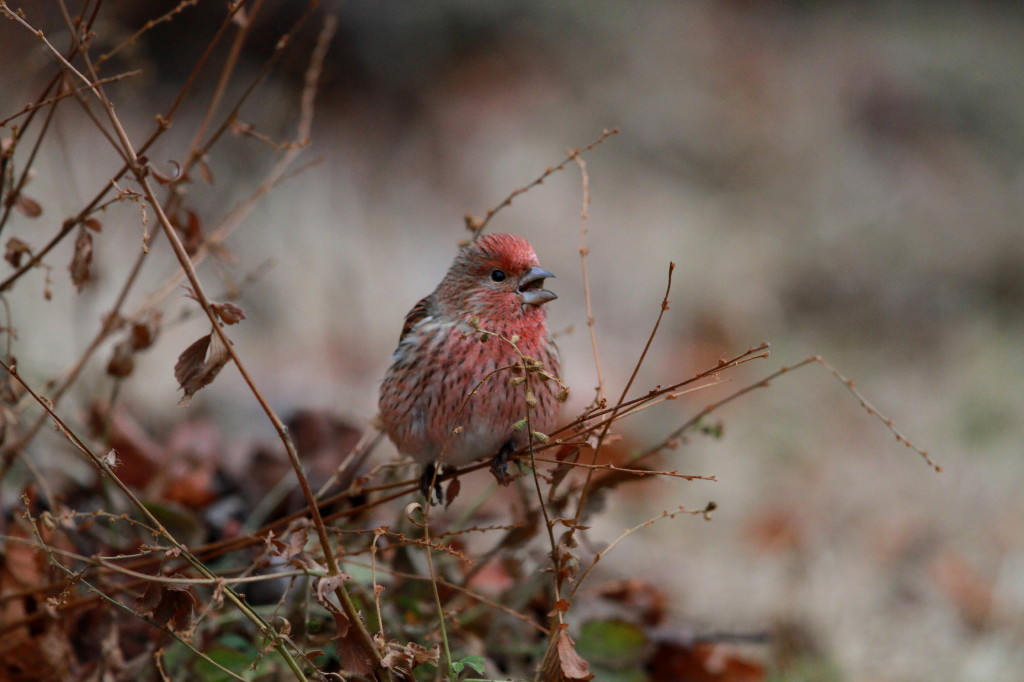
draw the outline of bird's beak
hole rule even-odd
[[[536,305],[540,305],[557,298],[556,294],[543,288],[544,279],[556,277],[552,273],[539,267],[535,266],[525,273],[520,280],[518,289],[522,296],[524,304]]]

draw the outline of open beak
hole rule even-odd
[[[535,266],[525,273],[520,280],[518,289],[522,296],[524,304],[536,305],[540,305],[557,298],[556,294],[543,288],[545,278],[555,278],[552,273],[539,267]]]

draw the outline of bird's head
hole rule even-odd
[[[542,305],[558,297],[554,293],[544,288],[544,279],[555,277],[552,273],[540,267],[533,247],[524,239],[514,234],[489,234],[480,237],[460,251],[440,288],[447,300],[456,303],[458,309],[480,318],[482,322],[495,321],[520,315],[543,316]]]

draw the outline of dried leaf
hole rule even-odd
[[[763,682],[768,678],[763,664],[739,658],[735,647],[706,642],[688,643],[665,642],[660,645],[652,656],[650,663],[653,679],[693,680],[703,682]]]
[[[28,244],[20,239],[13,237],[7,241],[4,258],[14,267],[18,269],[21,265],[22,257],[26,254],[31,255],[31,250]]]
[[[147,348],[153,344],[156,338],[159,328],[160,313],[153,311],[145,322],[132,323],[128,336],[115,345],[112,356],[107,366],[107,373],[112,376],[123,378],[130,375],[134,368],[134,354],[140,350]]]
[[[133,346],[130,339],[126,339],[115,345],[112,356],[107,366],[106,372],[112,376],[121,378],[129,376],[132,372],[134,368]]]
[[[558,662],[558,671],[561,675],[554,679],[559,679],[573,682],[593,679],[595,675],[589,669],[589,665],[576,651],[575,643],[567,631],[563,629],[558,632],[556,642]]]
[[[599,594],[603,599],[620,604],[631,614],[635,616],[645,626],[656,626],[662,624],[668,608],[668,597],[652,583],[641,579],[631,578],[605,583],[597,588]]]
[[[141,615],[148,615],[158,624],[167,626],[176,633],[189,633],[192,626],[195,609],[198,602],[188,585],[152,581],[148,585],[136,605],[137,612]],[[178,573],[170,577],[179,578],[185,578]]]
[[[190,255],[194,255],[198,250],[204,239],[202,227],[198,214],[191,210],[186,210],[185,218],[184,222],[178,214],[172,219],[172,223],[177,230],[183,234],[183,245],[186,251]]]
[[[287,543],[276,541],[274,543],[275,550],[271,550],[273,554],[282,558],[282,559],[289,560],[301,554],[308,538],[308,525],[302,524],[296,524],[296,526],[288,536]]]
[[[161,315],[159,311],[153,311],[145,322],[137,322],[132,324],[130,336],[130,340],[133,350],[140,350],[150,347],[155,341],[159,332],[159,326]]]
[[[221,303],[211,302],[211,308],[221,321],[228,325],[235,324],[245,318],[243,310],[238,306],[229,302]]]
[[[388,642],[388,652],[382,659],[382,666],[403,674],[407,678],[413,669],[423,664],[437,665],[440,655],[440,646],[435,644],[430,650],[417,643],[411,642],[403,646],[393,642]]]
[[[446,500],[445,504],[446,508],[451,504],[458,495],[461,489],[461,485],[460,480],[456,477],[450,481],[447,487],[445,496]]]
[[[149,169],[152,175],[160,185],[167,185],[182,178],[182,171],[181,164],[174,160],[169,160],[168,163],[171,164],[173,171],[169,174],[161,173],[154,165],[150,164]]]
[[[212,333],[199,339],[188,347],[179,357],[174,369],[175,377],[184,393],[179,405],[187,405],[193,395],[212,382],[220,371],[230,359],[228,352],[218,334]]]
[[[204,155],[199,161],[199,168],[201,177],[207,184],[212,185],[214,184],[213,174],[208,164],[208,157]]]
[[[98,233],[102,231],[102,223],[98,220],[92,217],[87,217],[83,222],[84,226],[88,229]]]
[[[92,261],[93,249],[92,235],[85,229],[80,229],[75,242],[74,256],[69,267],[71,274],[72,281],[79,293],[91,279],[90,266]]]
[[[331,596],[344,580],[351,577],[343,573],[322,577],[315,581],[314,597],[334,618],[338,633],[339,640],[344,640],[350,629],[350,622],[348,617],[335,602],[331,600]]]
[[[375,663],[358,637],[356,630],[351,629],[344,637],[339,638],[336,645],[337,653],[342,665],[343,670],[353,676],[368,677],[372,675],[375,669]]]
[[[20,193],[15,197],[15,207],[19,212],[28,217],[33,218],[38,217],[42,212],[42,207],[38,202]]]

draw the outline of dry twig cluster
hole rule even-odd
[[[138,139],[126,131],[115,88],[140,72],[107,73],[107,66],[145,32],[189,9],[187,0],[104,53],[97,31],[101,2],[85,2],[77,16],[58,0],[68,44],[60,46],[21,12],[0,0],[7,27],[30,32],[48,52],[54,71],[34,102],[3,119],[1,230],[18,219],[44,224],[44,205],[29,194],[34,158],[51,139],[56,112],[74,106],[119,157],[120,169],[98,184],[94,195],[41,244],[9,236],[5,256],[13,271],[0,282],[0,295],[11,291],[39,268],[46,272],[46,298],[59,283],[51,261],[55,247],[74,238],[70,283],[79,292],[92,286],[94,242],[115,237],[104,216],[114,204],[135,205],[143,229],[110,306],[77,360],[44,383],[19,370],[12,354],[14,320],[7,319],[2,392],[3,445],[0,480],[19,465],[31,472],[18,501],[3,500],[5,510],[18,510],[5,524],[0,582],[0,675],[7,679],[127,679],[136,677],[246,679],[248,669],[285,678],[456,679],[483,674],[485,659],[510,674],[549,680],[588,679],[594,674],[567,630],[585,583],[602,557],[632,532],[686,512],[708,518],[716,505],[659,512],[599,550],[585,550],[584,532],[608,493],[622,484],[655,476],[700,482],[716,478],[658,468],[658,457],[695,434],[721,433],[709,419],[720,407],[790,370],[784,369],[707,406],[658,442],[624,459],[607,459],[618,421],[710,385],[739,365],[768,357],[768,344],[759,344],[690,377],[638,392],[633,385],[669,304],[672,270],[654,324],[629,380],[613,400],[606,393],[588,290],[586,303],[598,385],[591,403],[555,433],[536,434],[520,457],[533,484],[520,487],[522,514],[489,524],[470,516],[444,529],[431,522],[431,508],[411,505],[390,525],[366,525],[382,508],[400,507],[419,487],[405,466],[366,464],[380,438],[375,432],[358,434],[324,415],[301,414],[286,425],[264,398],[227,330],[246,319],[241,306],[213,298],[196,268],[207,259],[227,257],[226,240],[273,188],[296,173],[297,156],[309,145],[316,88],[335,26],[328,16],[311,51],[292,141],[274,140],[241,118],[247,104],[293,43],[290,38],[317,14],[310,1],[252,80],[243,84],[237,59],[264,7],[261,1],[232,3],[221,25],[149,135]],[[205,314],[210,329],[181,352],[174,370],[185,402],[233,366],[276,431],[290,467],[267,486],[251,481],[256,503],[243,514],[220,514],[210,483],[210,469],[180,472],[178,480],[158,471],[173,455],[170,444],[148,441],[117,404],[118,386],[135,378],[135,359],[160,341],[161,328],[174,322],[168,300],[187,283],[187,303]],[[211,161],[226,133],[265,141],[277,160],[248,198],[221,217],[202,215],[191,204],[191,192],[211,179]],[[47,423],[54,424],[73,452],[94,465],[95,480],[75,491],[52,490],[45,476],[34,470],[32,451]],[[594,586],[588,597],[616,608],[632,633],[662,622],[665,599],[650,585],[639,582]],[[579,248],[585,284],[589,183],[583,155],[618,131],[607,131],[479,217],[466,216],[466,225],[475,239],[500,209],[574,162],[581,169],[583,190]],[[80,425],[64,408],[63,399],[112,344],[105,368],[112,390]],[[163,170],[148,155],[187,104],[203,110],[189,147]],[[151,291],[139,292],[139,275],[158,249],[169,248],[179,267]],[[318,446],[331,453],[333,475],[313,482],[306,472]],[[656,670],[654,642],[643,639],[624,664]],[[514,381],[555,380],[534,359],[522,356]],[[460,479],[486,463],[444,474],[448,504],[460,493]],[[470,552],[468,536],[500,534],[485,553]],[[218,84],[202,102],[196,95],[200,79]],[[129,311],[127,301],[142,294],[143,302]],[[529,429],[529,401],[524,401],[524,428]],[[543,554],[517,551],[541,545]],[[878,414],[857,392],[864,409]]]

